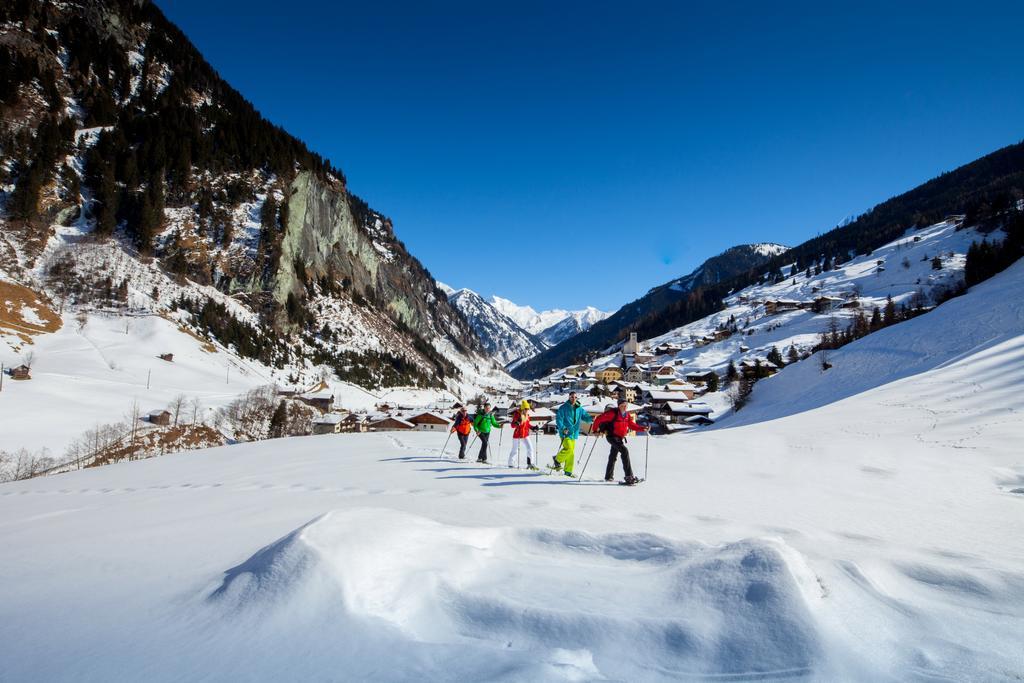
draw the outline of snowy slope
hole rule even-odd
[[[542,330],[537,335],[549,346],[553,346],[592,327],[595,323],[606,318],[611,314],[599,310],[593,307],[589,307],[579,311],[571,311],[561,320]]]
[[[437,459],[439,434],[370,434],[299,438],[247,444],[0,485],[0,642],[4,643],[5,680],[312,680],[343,676],[352,680],[617,680],[1012,681],[1024,677],[1024,545],[1017,522],[1024,499],[1024,420],[1024,330],[1018,312],[1024,267],[1018,266],[960,298],[986,325],[978,338],[950,330],[941,310],[919,319],[944,349],[936,366],[808,411],[752,425],[651,440],[647,466],[642,437],[631,441],[635,465],[650,478],[636,490],[596,482],[606,448],[601,442],[582,482]],[[993,294],[1016,295],[1013,305],[990,307]],[[555,451],[554,437],[540,437],[541,454]]]
[[[467,319],[488,353],[503,366],[517,360],[532,356],[546,348],[538,338],[523,329],[514,321],[499,311],[472,290],[461,289],[449,294],[449,300]]]
[[[903,378],[950,366],[933,390],[963,398],[963,409],[970,405],[1012,405],[1019,387],[1010,380],[1014,371],[1019,370],[1024,349],[1020,336],[1024,330],[1024,261],[1019,261],[1004,272],[974,287],[969,295],[952,299],[928,314],[879,331],[828,354],[828,361],[833,367],[823,372],[816,359],[790,366],[777,375],[756,384],[750,403],[731,420],[729,424],[750,424],[816,408]],[[996,387],[996,391],[983,391],[972,375],[982,363],[985,374],[1006,371],[1007,375]],[[976,362],[966,365],[957,363],[968,353]],[[943,416],[936,415],[938,430],[945,430]]]

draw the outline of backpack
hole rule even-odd
[[[608,435],[612,435],[615,419],[616,421],[617,415],[614,418],[603,423],[599,427],[599,433],[603,433]]]

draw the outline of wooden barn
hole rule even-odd
[[[31,368],[26,365],[21,365],[14,368],[9,371],[10,377],[15,380],[27,380],[31,379]]]
[[[370,431],[397,431],[414,430],[417,426],[404,419],[389,416],[369,423],[368,427]]]

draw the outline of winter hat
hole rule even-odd
[[[522,409],[526,409],[527,411],[531,407],[529,402],[525,399],[524,398],[521,402],[520,407]]]

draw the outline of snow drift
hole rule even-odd
[[[821,599],[821,588],[798,554],[779,540],[747,540],[716,547],[677,542],[646,533],[593,534],[542,529],[519,530],[445,525],[420,517],[380,508],[330,512],[262,549],[224,574],[222,582],[206,597],[214,619],[223,627],[257,632],[273,627],[275,660],[283,647],[299,649],[324,638],[345,642],[344,650],[415,651],[427,644],[458,647],[464,675],[474,678],[552,679],[633,678],[640,672],[648,681],[711,673],[738,678],[807,675],[821,657],[818,631],[812,612]],[[449,658],[435,656],[433,661],[421,661],[421,674],[431,680],[452,678]],[[376,676],[379,662],[370,662],[363,671],[348,671],[357,678]],[[338,656],[334,645],[324,649],[326,657]]]

